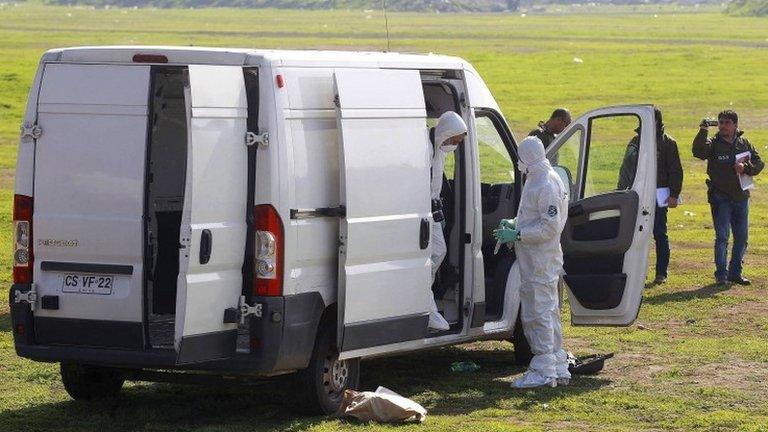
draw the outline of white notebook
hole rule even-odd
[[[754,188],[754,182],[752,176],[743,173],[739,175],[739,179],[742,190],[746,190]],[[751,151],[747,151],[737,154],[735,158],[737,162],[750,160],[751,156]]]

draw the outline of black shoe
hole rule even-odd
[[[716,279],[716,285],[719,286],[725,286],[727,283],[726,279]]]
[[[751,285],[751,281],[749,279],[742,277],[744,276],[740,276],[738,277],[732,278],[728,278],[728,281],[739,285],[747,286]]]
[[[653,282],[653,284],[658,285],[662,285],[666,283],[667,281],[667,277],[665,276],[657,276]]]

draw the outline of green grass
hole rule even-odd
[[[575,352],[616,351],[602,375],[577,379],[567,388],[514,391],[507,386],[519,369],[513,366],[511,344],[489,342],[364,363],[363,386],[368,390],[382,384],[425,405],[430,413],[425,425],[397,427],[358,424],[348,420],[296,417],[280,384],[241,389],[155,384],[129,384],[118,401],[83,404],[69,400],[60,383],[55,365],[37,363],[18,358],[13,351],[7,305],[0,305],[0,431],[123,431],[386,430],[485,431],[518,430],[768,430],[768,286],[768,208],[761,178],[753,197],[750,246],[745,271],[756,282],[752,287],[723,289],[711,286],[713,232],[704,193],[705,164],[690,157],[690,144],[700,119],[728,107],[741,113],[741,125],[761,152],[768,148],[768,21],[755,18],[734,18],[715,13],[677,13],[671,9],[647,7],[631,14],[620,8],[607,8],[592,14],[515,15],[390,14],[392,50],[454,54],[470,60],[489,84],[518,138],[558,106],[565,105],[576,114],[607,104],[656,103],[663,107],[668,132],[678,140],[686,174],[682,207],[671,211],[669,222],[673,253],[669,284],[647,289],[637,325],[627,328],[565,328],[566,345]],[[6,296],[10,280],[10,213],[17,133],[27,94],[40,55],[47,49],[64,46],[112,44],[157,44],[284,48],[383,49],[383,17],[378,11],[172,10],[109,10],[5,4],[0,7],[0,201],[0,249],[9,252],[0,256],[0,296]],[[506,166],[487,149],[483,167],[488,179],[506,178]],[[606,162],[619,159],[631,134],[605,140]],[[473,360],[483,368],[478,373],[462,375],[448,372],[455,360]],[[598,180],[607,186],[619,167],[614,163],[603,166]]]

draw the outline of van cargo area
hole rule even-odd
[[[34,233],[39,243],[35,251],[34,286],[41,303],[30,319],[35,344],[69,350],[130,350],[117,364],[157,366],[207,362],[231,357],[237,349],[248,354],[250,345],[248,322],[223,321],[227,304],[236,313],[237,299],[245,289],[242,277],[246,222],[246,171],[245,132],[247,112],[243,67],[194,66],[106,65],[55,63],[44,67],[37,105],[38,122],[45,124],[46,133],[36,141],[34,173]],[[225,140],[230,149],[218,143],[214,154],[207,135],[199,134],[191,141],[191,126],[211,119],[232,125],[230,135],[218,134],[212,138]],[[230,291],[222,306],[212,305],[215,316],[202,323],[194,310],[212,303],[207,297],[217,292],[211,286]],[[229,72],[239,90],[227,92],[209,84],[223,72]],[[209,240],[192,257],[190,244],[193,234]],[[211,196],[208,186],[219,190],[205,206],[187,193]],[[201,164],[195,178],[188,178],[192,159]],[[234,167],[215,161],[216,156],[238,161]],[[234,237],[235,252],[223,247],[228,237]],[[226,182],[231,192],[218,187],[210,178]],[[211,252],[214,236],[221,243],[216,255]],[[191,153],[191,144],[197,143],[196,159]],[[192,90],[192,78],[200,84]],[[218,93],[230,99],[215,99]],[[106,357],[101,353],[91,360]]]
[[[184,91],[186,84],[186,70],[181,68],[159,68],[154,70],[152,76],[150,123],[146,185],[146,252],[147,256],[146,287],[146,303],[149,344],[155,348],[173,348],[179,261],[179,238],[184,199],[187,153],[187,123]]]

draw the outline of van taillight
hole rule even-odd
[[[255,254],[253,291],[256,296],[282,296],[283,271],[284,230],[281,218],[273,206],[265,204],[255,206],[254,210],[255,224]]]
[[[33,262],[32,233],[33,197],[21,195],[14,195],[14,204],[13,215],[14,229],[13,282],[19,284],[30,284],[32,281],[32,266]]]

